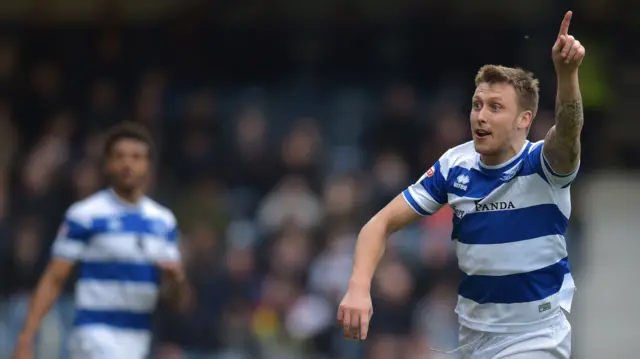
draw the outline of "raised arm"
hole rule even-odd
[[[583,106],[579,84],[578,69],[585,55],[585,49],[580,42],[568,33],[572,12],[568,11],[563,19],[557,39],[552,49],[552,56],[557,76],[557,91],[555,111],[555,125],[550,129],[545,138],[543,151],[545,159],[553,172],[560,175],[570,174],[577,169],[580,159],[581,147],[580,136],[584,120]]]

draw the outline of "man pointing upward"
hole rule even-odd
[[[459,288],[456,311],[460,322],[460,346],[451,352],[459,353],[465,359],[569,359],[571,351],[571,327],[563,312],[570,311],[575,287],[569,265],[565,235],[571,211],[570,186],[577,175],[580,162],[580,138],[584,117],[577,71],[585,55],[585,48],[568,32],[572,14],[569,10],[564,17],[551,52],[557,77],[556,121],[543,140],[532,144],[526,138],[538,108],[539,86],[532,74],[521,69],[492,65],[482,66],[475,79],[476,88],[471,101],[470,126],[474,140],[450,149],[415,183],[411,185],[374,216],[361,230],[356,247],[353,270],[348,291],[339,307],[337,317],[347,338],[365,340],[373,312],[370,291],[373,274],[384,252],[387,236],[422,216],[431,215],[448,203],[454,210],[452,238],[463,275]]]

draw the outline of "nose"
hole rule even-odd
[[[121,169],[124,171],[131,171],[133,167],[133,165],[132,161],[126,160],[121,163]]]
[[[483,107],[479,112],[478,110],[477,118],[478,122],[482,123],[486,123],[487,115],[486,109]]]

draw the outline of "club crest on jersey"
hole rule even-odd
[[[513,178],[514,178],[522,166],[522,161],[519,162],[519,163],[512,168],[508,170],[503,173],[500,179],[503,181],[509,181]]]
[[[161,221],[152,221],[150,225],[150,230],[155,234],[160,236],[165,235],[168,231],[165,224]]]
[[[454,187],[462,190],[465,191],[468,189],[468,185],[470,181],[469,176],[465,174],[461,174],[456,178],[456,182],[453,185]]]
[[[434,167],[432,166],[426,173],[426,177],[432,177],[435,173]]]
[[[108,230],[113,231],[119,231],[121,228],[122,227],[121,222],[119,218],[113,218],[108,221],[107,226]]]

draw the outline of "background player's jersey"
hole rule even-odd
[[[160,273],[155,264],[158,260],[179,261],[176,220],[172,212],[145,196],[136,206],[124,204],[109,190],[104,190],[71,206],[67,212],[65,218],[53,247],[53,256],[78,262],[78,280],[75,290],[76,315],[74,324],[76,328],[70,344],[72,353],[93,359],[97,355],[114,358],[143,358],[147,353],[150,341],[151,317],[158,301]]]
[[[482,164],[472,141],[450,149],[438,161],[421,179],[403,192],[403,196],[412,208],[421,215],[432,214],[447,203],[454,209],[452,240],[454,240],[460,268],[464,272],[460,285],[456,311],[462,325],[476,330],[494,332],[514,332],[530,330],[547,325],[561,314],[561,308],[570,311],[575,285],[569,269],[565,238],[571,207],[569,186],[577,174],[577,170],[568,175],[559,175],[553,172],[542,154],[543,141],[533,143],[527,142],[518,155],[500,166],[486,166]]]

